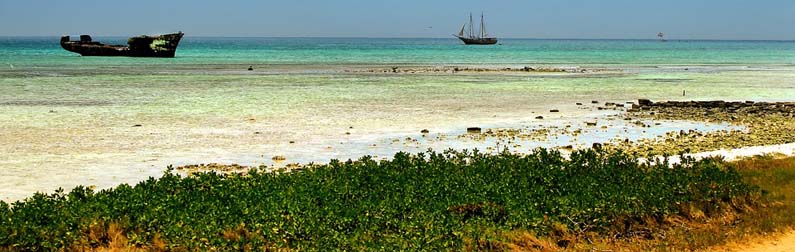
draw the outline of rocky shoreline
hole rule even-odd
[[[718,123],[734,126],[732,128],[713,131],[685,130],[671,131],[654,138],[643,138],[632,141],[620,135],[606,142],[596,143],[592,146],[574,145],[557,146],[556,149],[566,152],[588,147],[601,148],[611,151],[621,151],[642,157],[665,156],[674,156],[687,153],[698,153],[747,147],[777,145],[795,143],[795,102],[711,101],[671,101],[655,102],[645,99],[641,99],[636,102],[607,102],[602,104],[594,100],[588,105],[578,104],[579,109],[616,110],[625,112],[599,119],[600,123],[596,121],[584,121],[582,125],[577,126],[572,122],[538,128],[489,128],[471,127],[465,132],[459,135],[436,134],[432,141],[462,140],[471,141],[487,141],[491,139],[498,144],[494,147],[486,147],[485,151],[491,152],[510,149],[514,152],[523,148],[522,144],[531,141],[544,141],[562,136],[577,137],[586,131],[603,130],[616,126],[611,120],[620,120],[642,128],[659,127],[661,121],[680,121]],[[247,171],[251,167],[234,164],[228,165],[214,163],[176,167],[177,171],[191,174],[212,171],[224,173],[239,173]],[[301,169],[303,164],[291,163],[283,167],[270,167],[273,171]],[[403,143],[403,139],[393,139],[392,144],[418,144],[419,139],[408,137]],[[428,130],[423,130],[421,138],[430,137]],[[537,116],[536,120],[544,120],[543,116]]]
[[[710,122],[721,122],[744,127],[746,130],[725,130],[707,133],[696,131],[669,132],[666,136],[633,142],[618,140],[605,144],[604,148],[619,150],[644,156],[653,155],[675,155],[685,153],[693,153],[726,149],[732,149],[751,146],[759,146],[791,143],[795,142],[795,102],[711,101],[677,101],[655,102],[641,98],[637,104],[628,109],[624,117],[632,119],[671,120],[680,120]]]

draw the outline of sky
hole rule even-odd
[[[458,31],[471,12],[477,15],[484,12],[489,33],[501,38],[640,39],[654,39],[658,32],[665,32],[670,39],[789,40],[795,40],[795,1],[789,0],[514,0],[290,0],[283,1],[263,0],[230,0],[226,1],[196,0],[0,0],[0,36],[51,36],[89,34],[96,36],[128,36],[183,31],[188,36],[261,37],[385,37],[390,38],[449,37]]]

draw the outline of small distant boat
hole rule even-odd
[[[661,42],[667,42],[667,38],[666,40],[665,35],[663,32],[659,32],[657,36]]]
[[[458,34],[453,36],[458,38],[463,41],[467,45],[492,45],[497,43],[497,38],[493,37],[489,37],[485,27],[484,18],[481,14],[481,19],[480,30],[479,34],[475,34],[473,27],[473,20],[471,12],[469,25],[467,31],[467,24],[465,23]]]
[[[108,45],[93,41],[90,35],[81,35],[79,41],[71,41],[70,36],[62,36],[60,41],[61,47],[68,51],[77,53],[83,56],[116,56],[139,57],[174,57],[179,43],[184,34],[180,32],[172,34],[167,34],[155,36],[148,36],[144,35],[130,38],[128,40],[128,45]]]

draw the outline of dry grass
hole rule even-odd
[[[144,247],[138,247],[130,244],[127,236],[127,232],[117,223],[111,223],[107,224],[101,221],[92,221],[86,230],[87,234],[86,236],[87,240],[81,243],[68,248],[62,249],[63,252],[84,252],[88,251],[117,252],[154,252],[169,251],[166,241],[161,238],[159,234],[155,234],[154,238],[150,241],[148,246]]]

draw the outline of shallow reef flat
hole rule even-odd
[[[706,133],[723,130],[746,130],[747,125],[714,120],[709,123],[689,121],[685,118],[670,120],[638,115],[627,121],[622,114],[641,98],[656,100],[721,100],[773,102],[795,98],[795,71],[784,66],[748,67],[726,66],[667,66],[607,67],[607,72],[596,71],[597,67],[582,67],[586,72],[523,72],[523,65],[457,65],[474,69],[519,69],[511,72],[421,73],[347,73],[344,69],[390,69],[390,64],[344,65],[308,67],[297,65],[254,65],[252,72],[245,70],[249,65],[161,66],[86,68],[64,67],[60,70],[18,67],[0,74],[12,73],[0,78],[0,191],[0,200],[20,199],[36,191],[49,192],[61,187],[70,188],[83,184],[106,188],[160,176],[168,165],[181,166],[210,163],[284,167],[290,164],[325,163],[332,159],[344,160],[370,155],[380,159],[393,156],[397,151],[420,152],[429,149],[477,149],[492,152],[508,149],[522,154],[538,147],[576,149],[616,140],[644,141],[671,132],[696,130]],[[484,136],[466,134],[467,127],[480,127]],[[533,68],[570,69],[566,66],[538,65]],[[419,70],[427,66],[413,65]]]

